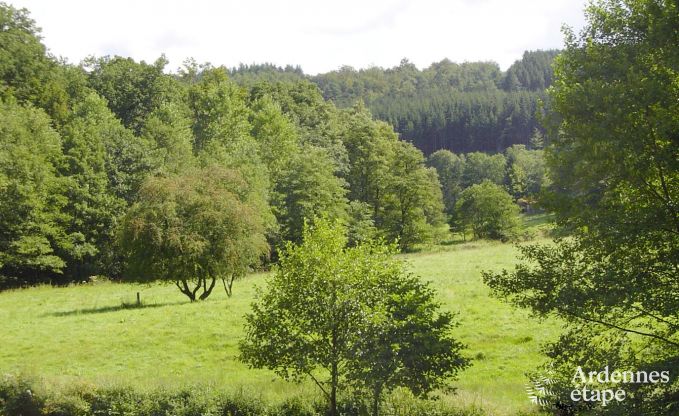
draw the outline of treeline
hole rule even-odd
[[[420,71],[405,58],[397,67],[385,69],[376,67],[358,70],[351,67],[343,67],[336,71],[309,77],[321,90],[324,97],[342,108],[353,106],[357,101],[362,101],[378,119],[386,121],[405,139],[412,142],[427,155],[443,148],[457,153],[478,151],[499,152],[514,144],[528,145],[530,137],[538,126],[536,119],[539,101],[543,100],[545,89],[551,85],[553,74],[551,64],[558,51],[528,51],[504,73],[494,62],[454,63],[446,59]],[[231,70],[232,78],[245,86],[263,80],[297,80],[305,78],[300,68],[288,67],[282,68],[269,64],[238,67]]]
[[[128,242],[145,236],[145,246],[155,245],[162,253],[191,253],[196,269],[218,267],[209,259],[222,258],[238,273],[258,265],[262,258],[272,258],[286,241],[299,242],[305,221],[322,215],[346,223],[352,244],[378,236],[397,242],[403,251],[430,238],[445,221],[443,200],[435,169],[426,166],[423,152],[400,139],[389,124],[374,120],[368,109],[360,104],[341,110],[325,100],[316,86],[305,80],[294,82],[256,82],[246,88],[229,79],[228,70],[190,62],[172,76],[164,71],[167,61],[162,57],[152,64],[121,57],[93,57],[78,65],[65,64],[49,54],[39,39],[39,30],[27,11],[0,4],[0,170],[0,287],[83,280],[93,275],[122,276],[128,269]],[[171,263],[157,263],[172,272]],[[219,234],[231,239],[209,240]]]
[[[420,71],[405,58],[398,66],[390,69],[372,68],[357,71],[349,67],[314,77],[325,97],[343,106],[362,99],[378,118],[389,122],[405,139],[411,141],[427,155],[439,149],[447,149],[457,152],[470,152],[474,151],[499,152],[514,144],[527,144],[533,131],[538,125],[536,118],[539,100],[543,99],[545,88],[551,84],[552,76],[551,63],[558,51],[528,51],[504,73],[495,62],[453,63],[446,59]]]

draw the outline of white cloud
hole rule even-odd
[[[397,65],[401,58],[407,57],[421,68],[446,57],[453,61],[495,60],[505,69],[527,49],[559,48],[562,44],[561,24],[582,27],[584,0],[451,0],[445,1],[423,0],[372,1],[364,0],[325,1],[317,0],[251,0],[247,1],[167,0],[161,3],[143,0],[127,0],[104,2],[81,0],[14,0],[15,7],[27,7],[43,30],[44,41],[54,54],[77,62],[89,55],[122,54],[140,60],[153,61],[164,52],[170,60],[170,69],[178,67],[185,58],[193,57],[200,62],[208,61],[216,65],[236,66],[240,63],[271,62],[279,65],[298,64],[308,73],[325,72],[346,64],[359,68],[374,65],[387,67]]]

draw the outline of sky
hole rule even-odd
[[[77,63],[87,56],[119,55],[152,62],[164,53],[169,60],[168,70],[177,69],[187,58],[229,67],[245,64],[269,62],[278,65],[300,65],[306,74],[326,72],[348,65],[358,69],[373,66],[394,67],[405,57],[421,69],[446,58],[454,62],[477,61],[496,61],[504,71],[527,50],[561,48],[563,44],[561,28],[564,23],[578,31],[583,25],[585,0],[338,0],[252,0],[242,1],[172,0],[158,1],[136,0],[98,1],[92,0],[5,0],[14,6],[27,8],[42,30],[43,41],[51,53]]]

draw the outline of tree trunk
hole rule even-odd
[[[330,406],[330,416],[337,416],[337,392],[339,380],[338,356],[337,349],[338,343],[338,339],[337,328],[335,327],[332,331],[332,350],[331,379]],[[333,305],[335,300],[333,295]]]
[[[375,385],[373,392],[372,414],[372,416],[378,416],[379,412],[379,407],[381,392],[382,390],[380,385]]]
[[[223,276],[221,279],[223,283],[225,291],[228,297],[231,297],[232,293],[232,287],[235,276],[234,274],[231,274],[229,278],[228,287],[226,281],[226,280]]]
[[[204,281],[204,278],[200,277],[199,276],[198,281],[193,291],[192,292],[193,300],[197,299],[196,298],[196,295],[201,287]]]
[[[338,366],[336,362],[333,362],[331,372],[332,372],[331,377],[331,382],[330,405],[330,416],[337,416],[337,398],[338,370]]]
[[[207,278],[198,278],[198,282],[193,290],[190,289],[187,281],[183,280],[175,282],[175,283],[179,290],[189,298],[191,302],[198,300],[204,300],[210,295],[216,284],[216,278],[212,278],[209,287],[207,284]],[[202,293],[198,296],[197,295],[200,289],[203,289]]]
[[[209,287],[206,287],[206,283],[205,285],[206,279],[204,282],[204,291],[200,296],[199,300],[205,300],[211,293],[216,283],[216,278],[213,277],[212,279]]]
[[[189,289],[188,284],[186,280],[183,280],[175,282],[176,286],[179,288],[180,292],[184,294],[189,298],[191,302],[195,302],[195,294]],[[180,284],[181,281],[181,286]]]

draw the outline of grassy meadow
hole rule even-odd
[[[228,298],[219,286],[205,302],[192,303],[172,285],[138,285],[111,283],[106,281],[56,288],[46,286],[0,293],[0,372],[39,376],[47,385],[56,386],[82,382],[103,385],[130,385],[142,389],[173,388],[189,385],[207,385],[219,390],[238,392],[273,401],[296,395],[317,395],[312,383],[297,385],[279,380],[269,371],[249,369],[237,360],[239,339],[243,334],[243,317],[255,296],[255,287],[265,285],[267,274],[254,274],[234,284],[234,297]],[[414,272],[435,286],[446,309],[459,313],[460,326],[455,329],[456,337],[468,345],[466,354],[473,359],[473,365],[462,373],[456,383],[457,394],[444,399],[462,407],[481,407],[489,414],[503,415],[535,411],[525,393],[525,373],[532,370],[543,359],[539,353],[540,344],[555,337],[560,326],[556,322],[540,321],[489,296],[489,292],[482,282],[481,271],[510,267],[516,260],[517,251],[512,245],[493,242],[473,241],[437,247],[429,251],[404,255]],[[141,294],[142,307],[134,307],[137,291]],[[529,219],[542,227],[542,220]]]

